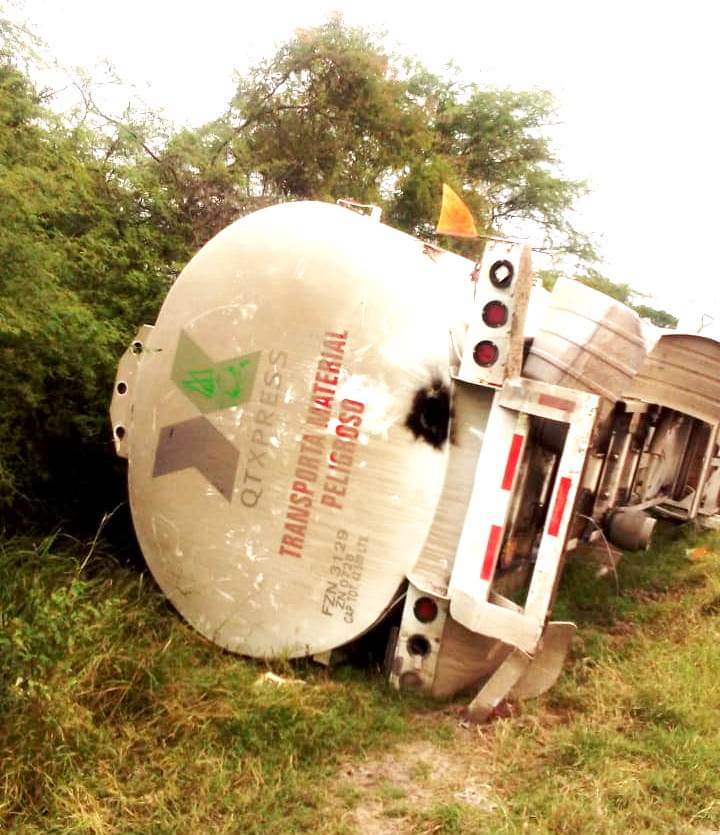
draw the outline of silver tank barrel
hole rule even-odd
[[[226,648],[251,656],[302,656],[327,651],[360,636],[384,614],[427,540],[442,492],[449,460],[449,335],[472,291],[472,261],[426,248],[416,239],[340,207],[319,203],[294,203],[273,207],[242,218],[215,237],[192,259],[169,293],[154,328],[147,333],[133,376],[118,382],[117,395],[131,404],[121,443],[128,458],[131,508],[139,542],[154,577],[180,613],[204,635]]]
[[[561,278],[557,282],[551,295],[550,302],[524,365],[523,374],[529,378],[595,393],[611,402],[615,402],[627,393],[646,356],[648,348],[639,316],[625,305],[577,281]]]

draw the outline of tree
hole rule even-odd
[[[246,177],[255,179],[257,193],[283,199],[333,199],[351,195],[363,201],[380,201],[384,178],[398,171],[428,138],[423,111],[409,96],[407,84],[397,76],[391,58],[369,34],[360,29],[344,27],[337,16],[321,27],[301,31],[272,58],[258,65],[240,82],[225,123],[231,131],[232,164],[240,167]]]
[[[678,321],[677,317],[665,310],[653,308],[643,304],[633,303],[629,304],[641,317],[648,320],[653,324],[661,328],[668,328],[673,329],[677,327]]]
[[[107,429],[106,409],[118,357],[140,321],[153,319],[167,287],[167,261],[162,234],[141,211],[136,192],[114,170],[108,157],[99,153],[102,143],[96,134],[82,126],[70,128],[45,108],[40,95],[8,56],[0,62],[0,354],[3,366],[3,395],[0,399],[0,505],[41,516],[46,498],[58,513],[103,496],[103,486],[111,482],[111,443]]]
[[[113,129],[108,134],[108,155],[112,159],[134,147],[136,155],[125,176],[147,195],[146,208],[167,231],[168,238],[198,247],[235,217],[273,202],[291,199],[335,200],[343,196],[381,205],[389,222],[421,237],[433,237],[443,181],[449,183],[471,207],[485,233],[500,232],[520,222],[539,245],[589,261],[595,257],[591,244],[568,222],[568,211],[584,190],[584,184],[561,177],[546,131],[554,118],[552,97],[547,93],[489,90],[439,77],[415,62],[387,53],[380,40],[364,30],[344,25],[337,14],[322,26],[302,31],[240,80],[226,114],[201,128],[173,133],[143,113],[140,119],[130,113],[118,121],[99,112],[88,88],[84,92],[87,108]],[[443,244],[462,250],[469,246],[443,240]]]
[[[345,26],[337,15],[319,28],[301,31],[269,60],[261,63],[241,80],[227,116],[215,124],[216,131],[228,133],[221,145],[238,184],[260,199],[334,199],[347,196],[383,205],[390,222],[416,234],[431,236],[438,213],[442,182],[447,182],[462,194],[487,232],[501,230],[508,221],[523,221],[542,231],[543,243],[592,258],[592,247],[567,221],[567,211],[585,188],[581,183],[561,178],[545,131],[554,116],[549,93],[484,90],[475,85],[460,85],[432,74],[418,64],[387,53],[379,41],[363,30]]]
[[[643,294],[633,290],[629,284],[614,282],[593,268],[588,268],[585,272],[574,276],[575,279],[584,284],[631,307],[643,318],[662,328],[676,328],[679,320],[673,315],[664,310],[658,309],[640,303],[636,300],[644,298]],[[547,270],[540,273],[541,280],[546,289],[551,290],[561,274],[557,271]]]
[[[244,213],[281,200],[353,198],[382,205],[391,224],[432,238],[444,181],[461,193],[486,231],[501,231],[512,221],[536,228],[544,245],[590,259],[592,249],[567,221],[567,212],[584,186],[561,176],[545,132],[552,119],[552,102],[548,94],[487,90],[437,76],[416,63],[388,53],[379,39],[334,17],[323,26],[301,32],[242,78],[225,114],[198,129],[176,130],[152,113],[132,105],[119,117],[97,106],[91,80],[79,78],[80,108],[74,115],[52,113],[48,96],[35,89],[24,65],[29,52],[23,32],[0,19],[0,353],[4,374],[0,413],[0,507],[40,517],[50,509],[50,518],[79,509],[90,525],[123,489],[114,457],[106,412],[117,361],[139,324],[153,321],[169,286],[192,254],[219,230]],[[630,287],[608,283],[603,291],[630,297]],[[585,281],[608,282],[599,273],[586,272]],[[477,256],[477,241],[465,245]]]
[[[396,217],[414,232],[428,234],[437,215],[437,199],[443,179],[454,186],[473,210],[486,232],[502,231],[509,221],[522,221],[541,234],[541,243],[559,253],[571,253],[592,261],[594,253],[588,240],[574,229],[567,219],[567,212],[586,189],[583,183],[562,178],[555,169],[557,163],[545,132],[553,117],[553,101],[548,93],[481,89],[475,84],[454,89],[450,84],[426,77],[425,101],[433,108],[427,115],[431,122],[433,142],[429,150],[412,165],[402,180],[396,203]],[[422,182],[423,203],[415,203],[412,198]]]

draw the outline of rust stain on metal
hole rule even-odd
[[[575,402],[571,400],[562,398],[547,394],[539,394],[537,403],[566,412],[573,412],[575,409]]]

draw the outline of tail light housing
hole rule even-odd
[[[483,309],[482,316],[483,322],[490,327],[502,327],[507,323],[509,315],[507,306],[501,301],[494,300],[487,303]]]
[[[473,352],[473,359],[477,365],[486,368],[492,366],[498,359],[499,355],[499,351],[494,342],[488,340],[484,340],[477,343]]]
[[[467,316],[467,325],[457,377],[466,382],[500,388],[508,378],[521,374],[524,340],[524,323],[532,282],[529,247],[505,240],[493,239],[486,244],[482,259],[476,266],[472,274],[473,286],[473,297]]]
[[[438,613],[438,607],[436,602],[430,597],[425,596],[417,599],[414,606],[413,610],[415,618],[420,622],[426,624],[434,621]]]

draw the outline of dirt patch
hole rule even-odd
[[[700,611],[703,616],[712,616],[720,614],[720,596],[718,596],[703,606]]]
[[[441,804],[463,804],[487,811],[494,809],[496,805],[488,771],[483,768],[482,743],[473,730],[459,729],[451,750],[427,741],[420,741],[402,745],[387,753],[344,765],[340,771],[338,791],[354,799],[352,822],[357,830],[365,835],[405,835],[416,831],[412,820],[419,814]]]

